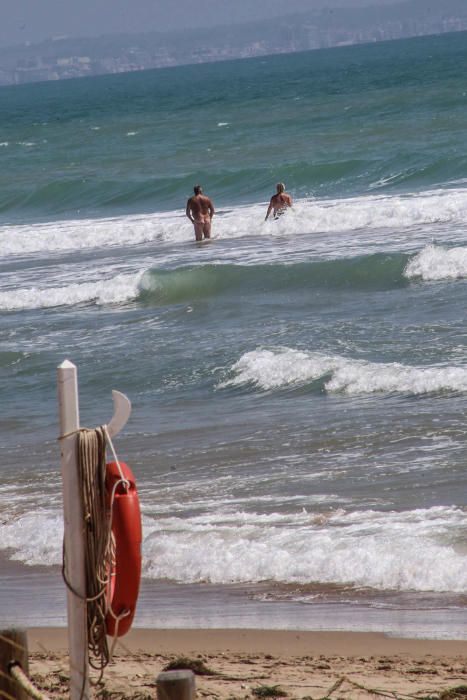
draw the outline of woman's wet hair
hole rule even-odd
[[[283,193],[285,191],[285,187],[284,183],[281,182],[277,184],[276,188],[278,193]]]

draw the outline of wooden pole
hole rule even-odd
[[[156,679],[157,693],[158,700],[195,700],[195,678],[194,673],[190,670],[174,670],[172,671],[166,671],[159,674]]]
[[[10,674],[10,665],[15,662],[19,664],[25,673],[29,674],[28,663],[27,636],[25,629],[9,629],[0,631],[0,698],[8,700],[29,700],[28,695]]]
[[[77,376],[77,367],[66,359],[57,369],[60,428],[61,444],[61,456],[64,522],[65,570],[67,580],[77,595],[67,588],[67,603],[70,675],[70,700],[87,700],[89,696],[89,676],[87,638],[85,566],[83,518],[78,476],[77,451],[77,436],[76,432],[79,428],[79,410]]]

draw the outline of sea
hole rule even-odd
[[[133,414],[114,446],[136,475],[143,515],[143,580],[135,623],[139,627],[245,628],[378,631],[398,636],[467,639],[467,32],[447,35],[80,79],[0,88],[0,624],[66,625],[65,589],[61,576],[63,530],[56,367],[67,358],[78,367],[81,425],[91,428],[111,421],[113,388],[128,395]],[[211,243],[197,244],[184,207],[198,182],[216,206]],[[279,220],[264,220],[269,199],[282,180],[295,203]]]

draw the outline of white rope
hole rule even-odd
[[[110,500],[110,537],[112,537],[113,505],[117,488],[122,484],[125,489],[128,490],[130,486],[130,482],[125,478],[115,449],[106,425],[102,426],[108,445],[109,445],[120,475],[120,480],[116,481],[113,487]],[[118,639],[118,629],[120,621],[131,614],[131,610],[125,610],[117,616],[112,609],[111,601],[109,599],[108,603],[107,610],[116,622],[115,629],[109,653],[109,658],[112,658],[116,643]]]
[[[114,460],[117,465],[120,474],[121,480],[127,491],[130,486],[130,482],[124,477],[119,460],[118,459],[114,446],[107,428],[107,425],[103,425],[102,428],[105,434],[107,442],[110,446]]]
[[[35,700],[49,700],[49,697],[35,686],[25,673],[19,663],[15,661],[9,665],[9,673],[28,695]]]

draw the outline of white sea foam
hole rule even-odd
[[[105,219],[91,219],[60,221],[43,224],[0,227],[1,255],[25,255],[38,252],[47,252],[82,250],[130,244],[134,245],[155,240],[163,241],[168,240],[172,241],[188,239],[188,233],[193,234],[187,222],[184,228],[181,224],[182,217],[178,214],[162,215],[130,216]]]
[[[464,592],[467,586],[467,558],[458,543],[466,538],[466,512],[460,508],[441,506],[399,513],[393,512],[360,511],[348,513],[342,510],[318,518],[313,512],[262,515],[244,512],[211,513],[190,518],[160,517],[156,520],[146,516],[143,520],[143,550],[144,576],[156,579],[170,578],[181,582],[244,583],[266,580],[288,583],[339,583],[383,589]],[[9,522],[0,522],[0,547],[9,551],[10,558],[32,565],[58,565],[61,561],[62,522],[57,510],[37,509]]]
[[[463,247],[455,247],[449,248],[433,245],[429,245],[411,259],[405,269],[404,273],[407,278],[422,278],[423,280],[430,281],[463,278],[467,277],[467,248]]]
[[[396,513],[358,512],[352,514],[338,513],[323,521],[304,513],[277,521],[277,517],[240,513],[233,515],[230,522],[213,517],[197,518],[186,521],[175,518],[146,524],[144,549],[145,559],[145,574],[153,578],[172,578],[186,582],[206,581],[215,583],[272,581],[303,584],[313,582],[350,584],[381,589],[464,592],[467,582],[467,557],[452,543],[455,537],[466,530],[465,512],[457,508],[436,507],[431,509]]]
[[[112,278],[94,282],[72,283],[62,287],[52,287],[39,289],[34,287],[0,292],[0,309],[7,310],[13,310],[47,308],[59,306],[66,306],[93,302],[99,305],[124,302],[138,296],[138,286],[143,273],[129,275],[118,275]]]
[[[8,522],[0,522],[0,547],[11,551],[11,559],[23,562],[31,566],[38,565],[53,566],[61,563],[61,543],[63,535],[63,521],[58,512],[42,508],[38,508],[20,517],[15,518]]]
[[[235,238],[250,236],[252,232],[262,236],[294,236],[305,233],[350,233],[358,231],[358,235],[364,238],[367,231],[371,236],[369,246],[374,251],[375,233],[378,229],[392,229],[397,239],[397,249],[413,249],[413,241],[402,233],[410,228],[431,225],[464,227],[467,223],[467,188],[424,192],[410,195],[372,196],[333,200],[297,200],[293,209],[278,221],[264,222],[265,204],[237,207],[233,210],[222,212],[215,218],[215,234],[217,238]],[[1,253],[5,255],[108,247],[112,245],[132,245],[152,241],[184,241],[193,239],[192,226],[179,210],[165,213],[97,219],[58,221],[42,224],[0,227]],[[390,249],[391,243],[385,234],[385,250]]]
[[[422,224],[445,223],[460,223],[467,222],[467,189],[452,189],[446,190],[427,191],[418,194],[358,197],[339,200],[317,200],[306,203],[308,222],[312,231],[341,231],[361,229],[394,228],[403,229]],[[297,210],[301,213],[300,202]]]
[[[378,393],[389,393],[420,394],[445,391],[467,391],[467,367],[444,366],[436,367],[420,367],[408,366],[397,363],[375,363],[316,353],[303,352],[288,348],[260,349],[245,353],[231,368],[230,377],[219,384],[219,389],[231,386],[253,385],[263,390],[270,390],[306,384],[321,379],[327,392],[342,392],[349,395]]]

